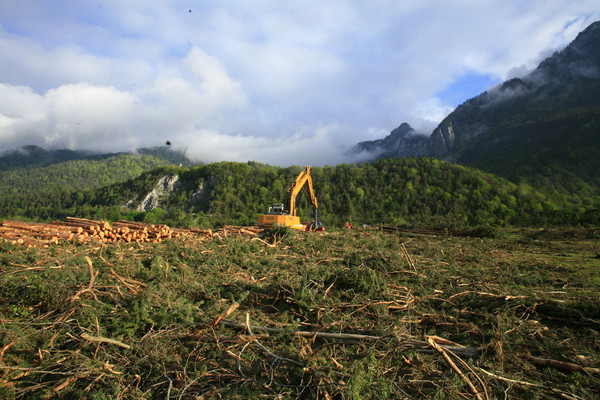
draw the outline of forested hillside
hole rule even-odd
[[[562,111],[550,112],[550,105],[546,103],[546,108],[531,109],[526,115],[517,113],[518,109],[526,109],[528,105],[515,102],[496,107],[497,112],[501,110],[507,117],[487,133],[474,141],[470,147],[457,152],[456,161],[505,177],[513,181],[525,181],[546,192],[578,193],[581,197],[600,196],[599,156],[600,152],[600,106],[576,109],[563,107]],[[580,90],[579,96],[586,96],[585,92],[599,94],[600,84]]]
[[[482,226],[598,223],[598,212],[593,205],[579,198],[556,195],[551,198],[524,184],[516,184],[480,171],[435,159],[408,159],[384,159],[358,166],[343,164],[334,167],[312,168],[321,219],[327,225],[341,225],[347,221],[355,225],[366,224],[404,225],[453,229]],[[188,168],[169,166],[142,173],[138,178],[92,190],[64,190],[59,186],[44,192],[32,192],[25,195],[0,198],[0,216],[4,218],[21,217],[42,220],[61,218],[68,215],[89,218],[114,220],[124,218],[150,222],[164,222],[178,226],[195,226],[210,227],[225,224],[251,225],[271,204],[283,201],[287,188],[300,171],[301,167],[280,168],[256,163],[222,162]],[[152,190],[159,180],[166,176],[179,178],[171,193],[161,199],[159,206],[148,212],[137,211],[137,205]],[[308,220],[312,214],[307,197],[303,193],[297,198],[301,218]]]
[[[108,160],[116,156],[120,156],[149,155],[154,156],[162,160],[161,164],[192,165],[193,163],[182,154],[176,151],[171,150],[168,146],[163,146],[139,149],[134,153],[130,152],[122,153],[94,153],[87,151],[71,150],[67,149],[49,150],[33,145],[29,145],[0,153],[0,171],[3,172],[17,169],[45,167],[66,162],[75,160],[98,161]]]
[[[24,217],[33,219],[52,218],[56,215],[61,215],[67,205],[77,203],[84,192],[101,188],[113,184],[137,178],[144,172],[175,163],[190,164],[181,155],[162,148],[142,149],[135,154],[130,153],[108,154],[92,154],[67,150],[50,151],[34,146],[28,146],[5,154],[0,157],[0,207],[4,216]]]
[[[51,165],[43,168],[30,168],[24,167],[3,172],[0,172],[0,187],[4,196],[8,196],[20,194],[34,194],[59,189],[67,191],[74,191],[98,188],[118,182],[122,182],[138,177],[142,172],[165,165],[165,160],[157,156],[142,154],[138,155],[120,154],[103,159],[89,160],[74,160]]]
[[[551,196],[576,194],[582,198],[593,198],[597,203],[600,196],[600,120],[600,21],[592,24],[582,32],[566,48],[543,61],[534,71],[520,78],[513,78],[466,101],[443,119],[428,139],[415,134],[410,126],[403,124],[385,139],[360,143],[353,149],[357,152],[367,151],[375,157],[399,157],[427,155],[473,167],[501,176],[516,183],[525,182]]]
[[[107,154],[97,155],[87,152],[64,149],[51,151],[34,145],[27,145],[19,148],[4,152],[0,156],[0,171],[6,171],[26,167],[41,167],[63,162],[80,159],[104,159],[112,156],[115,154]]]

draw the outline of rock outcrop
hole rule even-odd
[[[148,212],[159,206],[161,200],[169,196],[172,192],[176,190],[180,182],[179,175],[173,174],[162,177],[157,183],[151,192],[150,191],[136,207],[135,205],[135,201],[131,200],[127,203],[127,207],[131,209],[136,209],[137,211]]]

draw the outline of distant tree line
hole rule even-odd
[[[600,224],[599,202],[597,197],[579,197],[556,191],[545,193],[523,183],[516,184],[475,169],[430,158],[384,159],[360,165],[341,164],[334,167],[313,167],[312,172],[319,205],[319,214],[325,225],[340,226],[347,222],[357,225],[366,224],[404,225],[418,227],[431,227],[451,230],[477,226],[527,225],[531,226]],[[172,166],[165,166],[141,173],[137,178],[103,186],[80,189],[67,183],[42,185],[43,189],[26,191],[23,195],[13,192],[0,196],[0,216],[4,218],[20,218],[38,220],[58,219],[68,215],[97,219],[126,219],[182,226],[212,227],[227,224],[250,225],[256,223],[258,215],[265,212],[270,204],[283,202],[287,188],[303,167],[282,168],[256,163],[220,162],[187,168]],[[175,191],[162,200],[158,208],[148,212],[142,212],[124,206],[131,200],[137,205],[161,177],[172,174],[179,176],[180,182]],[[307,196],[302,193],[298,196],[298,209],[303,220],[310,220],[312,212]]]

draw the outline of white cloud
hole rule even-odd
[[[200,90],[206,98],[207,101],[201,106],[215,108],[227,105],[238,107],[242,107],[247,104],[247,100],[241,89],[241,85],[230,77],[224,65],[215,57],[210,55],[195,46],[183,61],[183,64],[189,71],[196,80]]]
[[[48,107],[47,130],[44,136],[45,143],[52,147],[64,146],[69,148],[98,149],[106,151],[116,147],[121,140],[126,140],[130,133],[129,121],[131,120],[134,103],[134,98],[130,93],[119,91],[112,87],[100,87],[87,84],[69,84],[51,90],[44,96]],[[131,144],[120,145],[126,148]]]
[[[0,100],[4,100],[0,125],[0,135],[4,143],[12,142],[16,145],[35,144],[52,148],[65,148],[105,151],[133,150],[137,147],[160,145],[183,130],[215,125],[224,126],[219,119],[222,112],[234,113],[247,106],[247,100],[239,84],[229,77],[223,65],[215,58],[196,48],[192,48],[187,56],[180,60],[179,69],[173,78],[159,77],[150,85],[132,91],[120,90],[112,86],[102,86],[85,83],[65,84],[39,95],[29,87],[0,84]],[[26,142],[18,135],[27,129]]]
[[[498,0],[445,2],[437,0],[415,2],[381,1],[376,3],[341,0],[322,2],[260,0],[251,2],[235,0],[184,3],[143,0],[128,1],[6,0],[0,15],[0,134],[4,147],[32,144],[115,151],[157,145],[169,140],[205,161],[223,159],[259,161],[283,165],[310,160],[316,164],[333,164],[344,160],[343,150],[362,140],[373,139],[373,132],[388,132],[405,121],[420,131],[430,129],[452,109],[435,95],[470,73],[502,80],[527,72],[545,57],[566,44],[588,24],[600,18],[600,3],[590,0],[502,1]]]
[[[353,161],[344,154],[349,149],[339,139],[345,133],[337,126],[323,126],[308,131],[300,130],[286,137],[263,137],[235,135],[225,135],[219,132],[204,129],[182,132],[179,136],[186,145],[177,147],[180,150],[184,149],[187,156],[193,159],[211,162],[223,160],[239,161],[243,162],[248,161],[263,160],[275,165],[301,165],[308,164],[317,166],[334,165],[339,163]]]
[[[0,150],[6,150],[12,145],[12,147],[35,143],[46,124],[45,118],[47,113],[46,104],[42,96],[35,93],[30,88],[22,86],[13,86],[4,84],[0,84],[0,102],[3,106],[0,115],[0,143],[2,143]]]

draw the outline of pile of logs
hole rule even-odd
[[[261,230],[254,227],[244,227],[226,226],[216,231],[199,229],[172,228],[165,225],[159,225],[128,221],[122,220],[112,223],[87,219],[68,217],[63,221],[54,221],[50,224],[4,220],[0,226],[0,238],[19,244],[30,246],[46,246],[67,241],[75,243],[82,243],[93,240],[104,242],[112,242],[123,241],[129,243],[158,243],[165,239],[181,238],[191,236],[210,238],[234,235],[243,236],[258,236]]]

